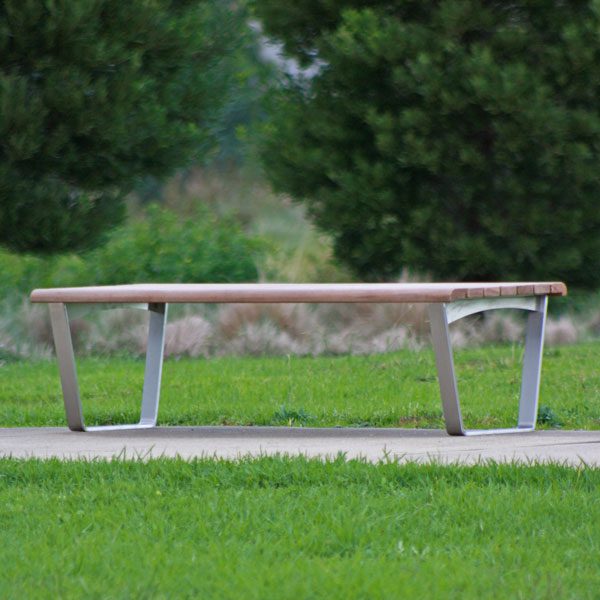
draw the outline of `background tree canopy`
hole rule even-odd
[[[0,242],[17,250],[56,251],[92,245],[106,228],[122,219],[123,198],[138,177],[149,175],[160,177],[206,153],[211,144],[211,120],[222,104],[228,73],[221,63],[238,36],[236,30],[243,21],[236,17],[234,5],[216,0],[52,0],[7,0],[0,3]]]
[[[267,173],[277,188],[305,201],[318,226],[334,235],[336,255],[364,279],[395,278],[404,265],[446,279],[563,279],[575,285],[588,287],[600,285],[600,2],[592,1],[523,0],[514,2],[479,0],[298,0],[292,4],[272,0],[256,0],[254,7],[267,33],[283,42],[287,53],[305,65],[319,60],[322,68],[313,80],[291,82],[275,99],[273,120],[266,134],[264,154]]]

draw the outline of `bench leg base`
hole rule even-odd
[[[141,417],[139,423],[119,425],[97,426],[86,426],[84,419],[78,383],[72,340],[69,325],[68,310],[66,305],[61,303],[53,303],[49,305],[52,328],[60,374],[65,409],[69,428],[74,431],[113,431],[127,429],[146,429],[156,426],[158,412],[164,348],[164,338],[167,314],[167,304],[149,304],[147,308],[150,312],[144,381],[141,406]]]
[[[502,298],[481,300],[474,302],[456,303],[452,305],[440,304],[430,304],[428,308],[443,410],[447,432],[451,435],[459,435],[466,436],[529,432],[535,430],[537,415],[547,301],[547,296],[537,298],[512,300]],[[487,430],[469,430],[464,428],[462,418],[449,329],[449,323],[475,312],[500,308],[516,308],[530,311],[527,326],[520,397],[518,423],[516,428],[491,429]],[[452,307],[452,312],[449,316],[448,305]]]
[[[479,430],[477,429],[465,429],[459,434],[450,434],[452,435],[473,436],[492,435],[521,433],[519,434],[536,431],[534,427],[517,427],[515,428],[508,428],[486,429]]]

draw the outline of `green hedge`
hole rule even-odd
[[[15,254],[0,249],[0,296],[5,297],[15,292],[25,293],[36,287],[122,284],[140,282],[230,282],[255,281],[258,277],[256,262],[265,249],[264,241],[246,235],[235,221],[216,217],[205,209],[199,209],[193,217],[186,219],[152,204],[143,217],[114,230],[109,236],[106,245],[82,255],[70,254],[49,258]]]

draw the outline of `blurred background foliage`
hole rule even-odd
[[[0,251],[0,268],[2,275],[0,294],[8,295],[14,291],[26,293],[36,286],[49,287],[118,284],[137,282],[181,282],[192,281],[207,282],[250,281],[258,278],[257,261],[265,249],[265,243],[243,233],[238,223],[232,219],[220,219],[206,208],[197,207],[192,219],[183,221],[173,212],[152,203],[142,215],[111,231],[103,245],[86,253],[59,255],[48,258],[31,255],[16,256],[8,251]]]
[[[401,277],[452,279],[563,279],[574,288],[597,289],[600,277],[600,209],[596,200],[600,187],[600,121],[598,109],[600,16],[596,2],[557,3],[549,0],[500,3],[477,0],[447,0],[443,2],[299,0],[292,5],[271,0],[192,1],[136,0],[125,4],[107,0],[36,2],[7,0],[0,7],[0,296],[23,295],[34,287],[150,281],[298,281],[397,280]]]
[[[284,44],[287,55],[317,69],[314,77],[291,79],[274,98],[262,153],[267,174],[277,190],[304,202],[317,225],[333,237],[336,257],[362,279],[390,280],[405,266],[443,280],[530,280],[563,279],[575,287],[596,288],[600,283],[600,108],[600,3],[593,0],[491,2],[487,0],[298,0],[293,6],[273,0],[253,0],[254,8],[267,33]]]
[[[144,0],[18,1],[0,2],[0,356],[47,356],[52,343],[46,310],[25,301],[32,288],[153,281],[187,282],[388,280],[562,278],[571,286],[569,298],[552,302],[546,341],[551,344],[570,343],[600,335],[598,303],[599,262],[598,155],[598,13],[594,2],[446,0],[442,2],[297,0],[293,4],[261,0]],[[368,353],[426,344],[429,332],[422,307],[270,306],[172,307],[166,347],[170,355]],[[75,323],[78,350],[143,352],[144,329],[139,311],[112,311]],[[519,317],[496,315],[482,323],[465,323],[454,329],[456,345],[517,341],[523,332]]]
[[[236,74],[229,56],[238,49],[245,16],[234,3],[215,0],[85,0],[71,1],[6,0],[0,3],[0,240],[11,249],[49,253],[92,246],[102,241],[102,234],[124,218],[124,197],[143,176],[165,177],[184,165],[203,159],[217,144],[215,125],[223,111],[223,100]]]
[[[92,88],[70,90],[76,96],[45,121],[40,117],[35,127],[26,126],[21,107],[3,111],[2,122],[13,137],[0,144],[0,164],[22,169],[0,180],[0,258],[0,297],[20,296],[37,287],[155,281],[194,282],[275,279],[290,281],[348,279],[348,273],[333,261],[329,237],[314,230],[300,206],[272,192],[259,164],[258,134],[267,119],[267,96],[279,87],[285,75],[274,59],[265,56],[266,43],[245,2],[141,2],[115,9],[110,1],[96,0],[74,7],[69,4],[0,4],[0,25],[16,40],[4,44],[13,53],[0,58],[0,76],[4,82],[17,73],[42,104],[59,92],[61,78],[76,71]],[[35,150],[27,161],[17,160],[11,153],[11,139],[33,137]],[[93,64],[107,62],[113,44],[127,66],[129,53],[136,51],[135,67],[115,66],[106,73]],[[53,161],[41,138],[54,135],[53,125],[60,125],[64,146],[55,151],[65,162]],[[142,103],[154,102],[160,121],[136,122],[138,109]],[[51,82],[30,72],[39,61],[54,77]],[[122,38],[118,32],[136,9],[140,15]],[[47,20],[38,31],[24,23],[29,10],[34,20]],[[87,57],[74,51],[87,40],[98,48],[86,48]],[[124,97],[143,80],[146,87],[133,98]],[[176,90],[166,98],[159,89],[172,83]],[[0,100],[5,107],[11,92],[9,85]],[[112,175],[104,171],[106,159],[112,161]],[[81,183],[70,175],[80,168]],[[93,30],[103,34],[90,41]],[[71,114],[76,103],[81,113]],[[48,173],[42,173],[42,156]],[[96,88],[105,90],[99,99]],[[120,118],[120,125],[107,121]],[[40,44],[31,44],[36,34]],[[177,88],[178,77],[185,85]],[[194,91],[194,103],[187,97]]]

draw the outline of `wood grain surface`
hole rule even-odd
[[[563,282],[519,282],[515,283],[408,283],[290,284],[264,283],[232,284],[140,284],[109,286],[37,289],[32,292],[30,298],[32,302],[53,303],[294,303],[418,303],[447,302],[475,298],[509,297],[546,295],[563,296],[568,292]]]

